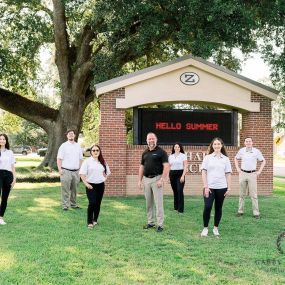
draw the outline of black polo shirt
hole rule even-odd
[[[149,150],[148,148],[143,152],[141,160],[141,165],[145,166],[144,167],[144,171],[143,175],[147,177],[152,177],[163,174],[163,163],[168,163],[168,156],[166,152],[161,148],[157,145],[154,150]]]

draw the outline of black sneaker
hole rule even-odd
[[[72,209],[81,209],[81,207],[80,207],[76,205],[77,206],[71,206]]]
[[[156,226],[152,224],[148,224],[144,226],[143,225],[143,229],[148,229],[153,228]]]
[[[237,212],[236,217],[240,217],[243,216],[243,213],[238,213]]]
[[[156,231],[158,232],[162,232],[163,230],[164,229],[160,226],[158,226]]]
[[[253,217],[256,219],[260,219],[261,218],[260,215],[254,215]]]
[[[63,211],[68,211],[68,209],[69,208],[65,207],[64,206]]]

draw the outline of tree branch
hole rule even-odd
[[[94,32],[89,25],[86,25],[83,30],[81,39],[77,54],[76,65],[79,66],[90,59],[92,51],[92,47],[91,42],[95,37],[95,33]]]
[[[85,96],[85,91],[84,89],[88,88],[91,81],[92,69],[94,65],[95,64],[91,61],[89,61],[84,63],[75,71],[72,83],[72,87],[73,95],[76,96],[81,96],[79,95]]]
[[[86,90],[85,97],[85,108],[87,107],[89,103],[90,103],[94,100],[95,96],[95,91],[91,90],[90,87]]]
[[[69,61],[69,43],[66,24],[65,9],[63,1],[59,0],[53,0],[54,9],[53,13],[54,33],[55,38],[56,56],[56,64],[58,68],[61,83],[63,92],[68,88],[71,81],[71,71]]]
[[[92,71],[92,66],[93,68],[94,64],[92,61],[88,61],[84,63],[76,70],[76,71],[74,75],[74,80],[83,80],[90,75]]]
[[[94,50],[92,60],[93,58],[92,62],[93,61],[95,57],[104,46],[104,43],[100,43],[96,49]]]
[[[5,110],[32,122],[40,126],[45,130],[48,129],[52,122],[56,120],[59,112],[52,108],[46,106],[38,102],[33,101],[26,98],[17,94],[4,89],[0,88],[0,107]]]

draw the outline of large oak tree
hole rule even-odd
[[[263,8],[270,9],[267,5],[270,1],[260,1],[212,0],[208,1],[192,0],[60,0],[45,1],[33,0],[2,0],[0,4],[0,84],[4,87],[0,89],[0,107],[37,124],[48,133],[48,152],[42,164],[55,167],[57,149],[65,139],[64,134],[67,128],[81,129],[83,112],[87,106],[94,98],[94,84],[145,66],[170,59],[188,53],[205,58],[214,57],[218,63],[228,62],[234,63],[231,52],[232,48],[240,48],[245,54],[256,48],[257,32],[268,24]],[[58,109],[38,101],[33,86],[38,78],[39,49],[48,44],[53,44],[55,49],[55,63],[58,70],[60,92],[60,103]],[[265,20],[261,21],[262,16]]]

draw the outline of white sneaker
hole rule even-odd
[[[217,227],[215,227],[214,226],[213,231],[214,236],[219,236],[219,232]]]
[[[201,233],[201,237],[207,237],[208,235],[208,228],[205,227],[202,231]]]
[[[6,225],[6,222],[2,219],[0,219],[0,225]]]

